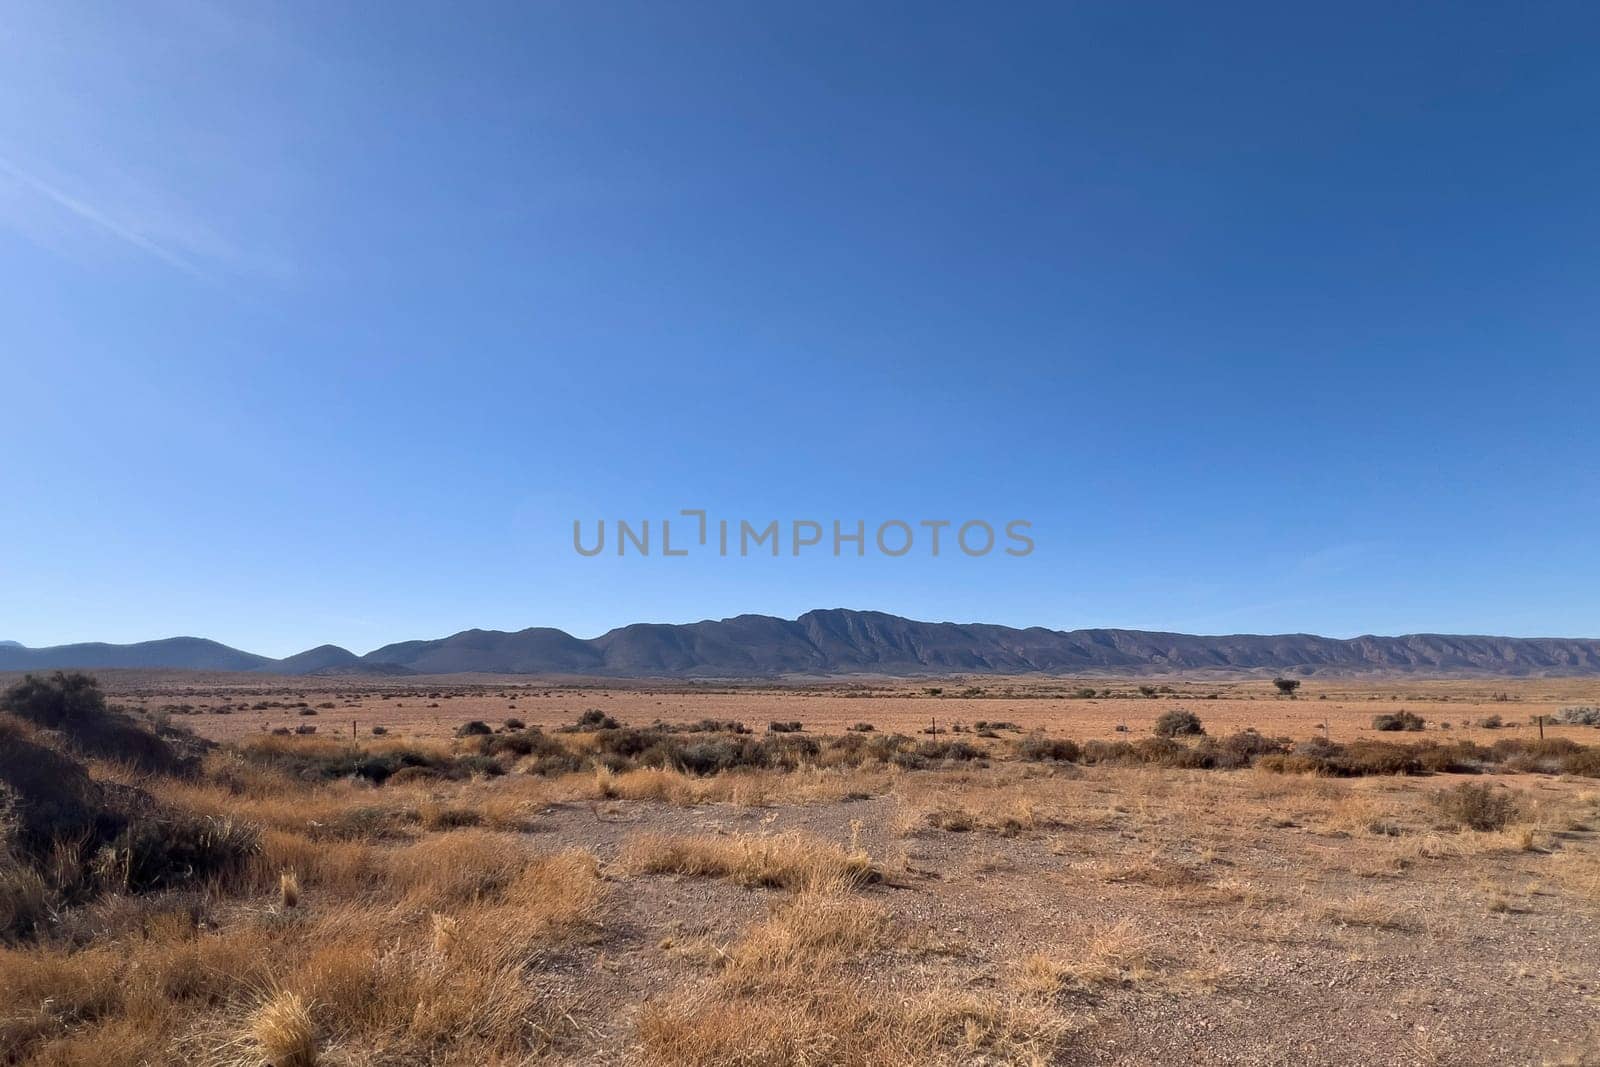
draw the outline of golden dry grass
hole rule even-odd
[[[239,882],[150,897],[116,894],[73,908],[59,935],[0,947],[0,1045],[19,1062],[66,1065],[182,1062],[211,1065],[622,1062],[663,1065],[1073,1063],[1078,1036],[1116,1034],[1130,1005],[1152,1004],[1186,1024],[1259,997],[1290,1013],[1294,998],[1259,961],[1284,953],[1317,979],[1372,978],[1397,957],[1445,981],[1480,971],[1463,956],[1483,924],[1540,973],[1589,974],[1593,957],[1582,937],[1600,927],[1600,858],[1589,836],[1600,821],[1600,789],[1559,777],[1483,776],[1515,796],[1513,820],[1501,831],[1467,830],[1442,817],[1431,795],[1457,779],[1321,779],[1272,774],[1107,766],[1052,767],[1009,760],[922,770],[804,766],[791,772],[741,770],[701,779],[670,768],[392,782],[305,781],[256,768],[221,751],[197,780],[144,782],[165,804],[261,826],[261,845]],[[1558,1037],[1502,1007],[1525,990],[1475,986],[1476,1016],[1495,1026],[1500,1045],[1564,1053]],[[41,876],[10,876],[0,864],[0,910],[55,907]],[[1579,982],[1540,979],[1543,996],[1583,997]],[[1144,1062],[1174,1062],[1172,1047],[1143,1045]],[[1390,1048],[1412,1048],[1414,1035],[1382,1032]],[[1520,930],[1553,915],[1563,924]]]
[[[881,880],[882,873],[864,852],[848,850],[812,835],[789,833],[768,836],[724,838],[704,835],[640,835],[627,842],[620,858],[621,867],[634,874],[676,874],[694,877],[725,878],[740,885],[796,889],[841,885],[850,886]]]

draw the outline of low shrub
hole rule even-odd
[[[617,720],[598,709],[588,709],[582,713],[577,721],[575,728],[580,731],[599,730],[612,730],[619,729],[620,725]]]
[[[1464,783],[1451,789],[1435,793],[1432,803],[1446,818],[1463,827],[1477,831],[1496,831],[1504,828],[1517,815],[1517,806],[1514,798],[1503,790],[1484,784]]]
[[[1386,742],[1370,741],[1357,741],[1345,746],[1327,760],[1333,773],[1345,776],[1382,775],[1410,775],[1419,773],[1422,769],[1415,748]]]
[[[1042,735],[1032,735],[1021,740],[1018,744],[1018,754],[1021,759],[1034,761],[1077,762],[1082,755],[1082,749],[1076,742],[1066,739],[1046,737]]]
[[[768,724],[768,731],[774,733],[794,733],[803,731],[804,728],[802,723],[798,721],[779,722],[775,721]]]
[[[1374,716],[1372,720],[1372,729],[1379,731],[1401,731],[1416,732],[1421,731],[1426,727],[1422,718],[1407,710],[1402,710],[1391,714],[1382,714]]]
[[[1217,753],[1216,766],[1226,769],[1245,766],[1262,756],[1287,753],[1291,747],[1291,742],[1285,738],[1267,738],[1253,729],[1246,729],[1229,735],[1216,743]]]
[[[920,742],[915,749],[916,754],[926,760],[946,760],[965,762],[983,758],[986,754],[984,749],[963,741],[940,741],[934,740]]]
[[[133,718],[108,706],[95,678],[84,673],[57,672],[47,678],[29,674],[0,694],[0,708],[35,726],[58,732],[81,755],[114,760],[146,773],[170,774],[193,771],[199,761],[180,754],[167,739],[139,725]],[[179,731],[168,731],[174,736],[184,736],[191,747],[205,747],[196,739]]]
[[[1192,712],[1182,708],[1175,708],[1159,716],[1154,726],[1154,732],[1157,738],[1172,738],[1182,736],[1203,736],[1205,731],[1199,717]]]

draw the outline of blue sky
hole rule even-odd
[[[1598,266],[1600,255],[1600,14],[1588,4],[505,4],[121,4],[21,1],[0,12],[0,636],[33,645],[198,634],[274,655],[330,640],[356,649],[468,628],[555,625],[587,637],[619,624],[852,606],[934,619],[1221,632],[1600,634]],[[695,506],[732,519],[1029,519],[1038,548],[1028,557],[579,558],[570,548],[573,518],[659,518]]]

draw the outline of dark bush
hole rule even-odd
[[[504,775],[506,772],[504,767],[492,757],[480,755],[469,755],[457,759],[448,767],[454,776],[464,776],[478,775],[493,777]]]
[[[479,720],[472,720],[462,724],[455,730],[455,737],[461,737],[482,736],[491,735],[493,731],[486,722]]]
[[[568,750],[557,738],[546,735],[536,729],[500,735],[479,741],[481,755],[508,755],[516,757],[542,757],[567,754]]]
[[[1417,747],[1416,754],[1422,770],[1432,773],[1476,773],[1487,763],[1493,762],[1492,754],[1468,740],[1449,744],[1422,745]]]
[[[1082,748],[1082,759],[1089,764],[1129,762],[1134,761],[1134,752],[1132,744],[1123,740],[1107,741],[1095,739],[1085,742]]]
[[[812,738],[796,736],[770,736],[762,739],[759,746],[765,766],[788,771],[792,771],[803,765],[815,762],[821,753],[822,747],[818,741]]]
[[[534,755],[524,769],[529,774],[545,777],[555,777],[580,770],[583,765],[582,758],[562,748],[560,751],[545,752]]]
[[[1159,716],[1155,724],[1154,733],[1159,738],[1172,738],[1180,736],[1202,736],[1205,732],[1201,720],[1192,712],[1182,708],[1175,708]]]
[[[1082,756],[1082,750],[1076,742],[1066,739],[1049,738],[1042,735],[1032,735],[1021,740],[1018,745],[1018,756],[1024,760],[1037,761],[1075,762]]]
[[[1403,731],[1416,732],[1424,730],[1425,724],[1422,718],[1407,710],[1402,710],[1396,713],[1375,715],[1372,719],[1372,729],[1379,731]]]
[[[525,729],[526,725],[524,721],[519,718],[512,717],[504,720],[503,724],[503,728],[508,731],[519,731]]]
[[[1561,758],[1560,763],[1561,773],[1593,778],[1600,778],[1600,747],[1587,747]]]
[[[1328,773],[1328,768],[1324,761],[1313,757],[1297,754],[1271,754],[1260,757],[1254,765],[1261,769],[1275,773],[1298,774],[1317,774]]]
[[[874,732],[875,727],[872,723],[864,722],[858,722],[849,727],[850,730],[856,732]]]
[[[620,725],[616,720],[599,709],[588,709],[581,714],[576,724],[576,730],[612,730],[619,729]]]
[[[104,888],[127,892],[141,892],[236,875],[259,849],[259,836],[254,827],[225,818],[207,817],[158,810],[132,820],[116,838],[101,848],[94,861],[95,874]]]
[[[948,760],[964,762],[983,758],[986,754],[983,749],[964,741],[943,741],[933,740],[918,743],[915,751],[917,755],[927,760]]]
[[[1168,737],[1142,738],[1132,744],[1132,755],[1139,762],[1153,765],[1186,769],[1202,769],[1212,766],[1212,754],[1208,747],[1190,747]]]
[[[1419,773],[1422,768],[1415,750],[1410,747],[1375,741],[1358,741],[1345,746],[1327,761],[1333,773],[1346,776],[1377,775],[1407,775]]]
[[[802,723],[798,721],[779,722],[775,721],[768,724],[768,731],[772,733],[793,733],[802,732],[804,728]]]
[[[103,788],[90,779],[82,764],[42,742],[21,724],[0,715],[0,815],[10,832],[12,846],[37,859],[46,856],[56,841],[97,841],[111,838],[125,826],[126,816],[109,808]]]
[[[667,735],[662,730],[612,727],[596,731],[593,751],[620,757],[626,760],[634,758],[667,740]]]
[[[128,764],[142,772],[171,774],[192,770],[197,761],[181,756],[166,740],[141,727],[128,715],[108,708],[97,681],[87,674],[58,672],[48,677],[29,675],[0,694],[0,710],[9,711],[28,722],[59,733],[80,753]]]
[[[1229,768],[1246,766],[1262,756],[1288,753],[1292,744],[1285,738],[1267,738],[1251,728],[1230,734],[1216,744],[1217,755],[1215,766]]]
[[[734,720],[720,720],[707,718],[683,727],[671,727],[674,731],[691,732],[722,733],[731,733],[741,735],[751,734],[751,730],[741,722]]]

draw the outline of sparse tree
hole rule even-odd
[[[1280,695],[1286,696],[1292,699],[1296,696],[1297,691],[1301,685],[1301,681],[1297,679],[1278,677],[1272,680]]]

